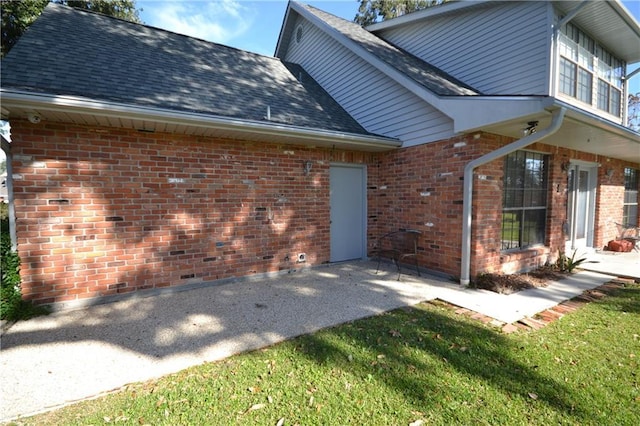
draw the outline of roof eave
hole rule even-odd
[[[290,20],[291,11],[290,5],[291,1],[290,0],[287,6],[279,34],[274,53],[274,57],[282,58],[286,54],[286,50],[288,45],[288,40],[285,40],[286,29],[291,25]]]
[[[485,127],[534,115],[546,110],[553,105],[553,98],[542,96],[460,96],[444,97],[442,101],[443,107],[454,122],[454,132],[459,133],[471,132]]]
[[[321,129],[282,124],[274,122],[246,120],[185,111],[180,111],[151,107],[92,100],[84,98],[36,93],[0,88],[0,97],[4,110],[9,112],[8,118],[12,118],[12,109],[31,110],[43,113],[47,111],[70,114],[71,115],[85,114],[93,116],[131,120],[148,123],[158,123],[179,125],[222,132],[235,135],[238,139],[261,140],[270,140],[276,137],[282,139],[283,143],[293,143],[317,146],[334,146],[369,151],[381,151],[393,149],[401,146],[402,142],[396,139],[373,135],[364,135]]]
[[[360,58],[404,87],[446,115],[451,117],[451,113],[447,108],[447,104],[442,102],[443,98],[425,87],[421,84],[402,72],[373,55],[364,48],[354,41],[342,34],[331,26],[308,11],[301,5],[296,2],[290,2],[289,7],[302,16],[323,30],[335,40],[351,51]]]
[[[493,0],[477,0],[475,1],[451,1],[435,6],[429,7],[425,9],[373,24],[366,27],[365,29],[371,32],[374,32],[419,21],[426,18],[430,18],[445,13],[453,12],[477,6],[484,3],[489,3]]]
[[[577,24],[619,58],[629,63],[634,63],[640,61],[640,24],[626,7],[618,0],[602,2],[584,1],[585,7],[581,9],[573,19]],[[569,7],[573,7],[574,2],[554,1],[555,6],[566,12]],[[599,25],[589,25],[596,19],[605,26]]]
[[[458,113],[454,113],[454,132],[459,133],[467,133],[515,120],[525,120],[529,117],[562,107],[567,109],[567,114],[580,119],[583,123],[602,128],[625,137],[638,137],[638,133],[626,127],[585,111],[570,104],[548,96],[472,96],[470,97],[447,97],[442,100],[448,105],[449,112],[457,109]],[[468,114],[471,110],[474,114]]]
[[[467,110],[467,114],[459,114],[454,120],[454,131],[462,133],[487,132],[518,139],[523,137],[525,129],[534,121],[542,128],[548,126],[552,118],[552,111],[563,108],[567,111],[561,129],[554,136],[545,139],[544,144],[556,146],[636,163],[640,163],[640,134],[622,125],[552,97],[533,97],[518,96],[514,97],[481,97],[449,99],[461,111]],[[468,113],[470,105],[465,102],[473,102],[473,114]],[[491,114],[484,114],[484,111],[491,111]]]

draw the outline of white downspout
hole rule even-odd
[[[4,136],[1,136],[1,148],[5,153],[7,178],[6,179],[6,184],[8,196],[8,208],[9,228],[11,243],[11,250],[15,252],[17,249],[17,242],[16,221],[13,186],[13,177],[12,154],[9,142],[5,138]]]
[[[545,129],[535,133],[530,134],[512,143],[482,156],[470,162],[466,165],[464,170],[463,191],[463,212],[462,235],[461,270],[460,284],[464,285],[468,285],[470,281],[471,230],[472,216],[473,186],[473,180],[474,170],[480,166],[539,141],[553,134],[559,130],[563,121],[566,110],[563,106],[553,112],[551,124]]]

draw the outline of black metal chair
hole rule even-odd
[[[401,272],[400,263],[412,257],[418,276],[421,276],[417,260],[418,248],[418,241],[421,231],[410,229],[398,229],[400,230],[390,232],[378,238],[375,248],[372,250],[372,254],[377,257],[378,261],[377,265],[376,274],[379,272],[380,263],[382,258],[387,258],[393,260],[398,270],[398,276],[397,280],[400,280]]]

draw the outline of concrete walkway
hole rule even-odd
[[[263,347],[303,334],[404,306],[408,306],[437,298],[484,314],[505,322],[512,322],[546,309],[604,283],[612,277],[592,272],[582,272],[561,283],[555,283],[546,288],[530,290],[507,296],[487,291],[466,289],[452,282],[431,276],[421,277],[403,274],[399,282],[393,268],[375,274],[375,262],[355,262],[324,266],[270,278],[248,279],[187,291],[175,291],[150,297],[139,297],[73,311],[66,311],[14,324],[4,331],[0,341],[0,375],[3,381],[0,392],[0,422],[56,408],[117,389],[128,383],[152,379],[207,361],[215,361],[238,353]]]

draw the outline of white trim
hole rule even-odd
[[[551,124],[546,128],[538,132],[530,134],[516,141],[490,152],[467,163],[464,169],[463,192],[462,237],[461,250],[461,265],[460,284],[467,286],[470,282],[471,236],[472,214],[473,194],[474,170],[478,167],[501,157],[530,145],[556,133],[560,128],[565,116],[566,109],[562,107],[553,112]]]
[[[159,121],[170,124],[185,125],[191,125],[197,127],[241,132],[241,133],[288,136],[306,140],[354,144],[354,146],[391,149],[402,145],[401,141],[381,136],[371,136],[294,126],[283,125],[271,122],[265,122],[237,119],[198,113],[184,112],[144,106],[137,106],[105,101],[98,101],[77,97],[42,94],[35,94],[27,92],[0,89],[0,97],[5,108],[17,107],[30,108],[36,108],[43,111],[53,111],[71,113],[82,113],[105,117]]]
[[[368,31],[373,32],[411,23],[443,14],[457,11],[490,2],[489,0],[478,0],[471,2],[467,1],[449,2],[440,5],[429,7],[425,9],[381,22],[370,25],[365,28]]]
[[[442,102],[442,98],[426,88],[409,76],[383,61],[368,51],[359,44],[339,32],[333,27],[307,10],[298,3],[292,2],[290,7],[306,19],[321,29],[328,35],[366,62],[423,100],[439,110],[451,118],[455,118]]]
[[[586,235],[584,239],[586,247],[593,247],[595,230],[595,219],[599,164],[595,162],[589,162],[581,160],[570,159],[570,167],[577,173],[574,177],[574,188],[567,192],[567,197],[573,196],[573,200],[571,204],[572,208],[572,212],[567,212],[567,216],[570,220],[571,225],[570,232],[570,249],[574,250],[578,248],[586,248],[584,247],[576,247],[576,239],[575,234],[577,223],[576,219],[578,214],[577,201],[578,192],[576,192],[577,179],[579,178],[579,171],[587,171],[589,175],[588,186],[588,201],[587,210],[585,213],[586,227],[585,231]],[[567,208],[570,204],[567,198]]]

